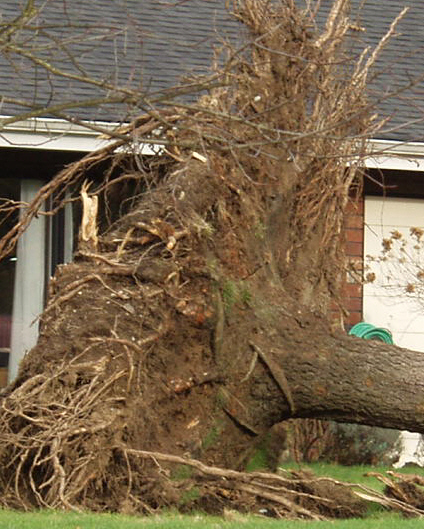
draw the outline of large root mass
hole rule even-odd
[[[282,2],[277,13],[257,0],[240,1],[237,15],[251,29],[251,47],[235,54],[219,76],[226,88],[215,89],[196,104],[151,112],[128,128],[128,144],[137,138],[168,143],[161,155],[146,161],[137,152],[109,147],[66,169],[44,188],[0,248],[6,253],[48,195],[79,187],[95,167],[107,167],[104,180],[83,191],[86,205],[98,193],[103,205],[99,236],[94,218],[84,218],[79,250],[72,264],[60,267],[51,283],[38,344],[23,360],[17,379],[3,392],[0,413],[0,503],[5,506],[29,509],[41,507],[150,513],[164,506],[192,507],[221,512],[226,506],[277,516],[321,517],[358,515],[364,511],[363,503],[338,484],[305,477],[242,472],[253,450],[266,438],[267,429],[284,418],[297,414],[285,372],[268,353],[284,319],[292,336],[306,326],[299,306],[323,315],[336,297],[343,269],[341,234],[344,210],[357,172],[356,161],[347,168],[339,160],[357,159],[358,148],[375,125],[369,116],[364,90],[367,73],[375,56],[340,75],[338,68],[346,60],[339,45],[347,30],[344,2],[338,2],[321,37],[312,29],[310,15]],[[126,200],[114,210],[126,187]]]

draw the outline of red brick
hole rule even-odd
[[[349,256],[362,256],[363,254],[363,246],[362,242],[353,242],[347,241],[345,247],[346,255]]]
[[[343,289],[343,290],[345,297],[350,298],[358,298],[362,299],[362,285],[358,283],[354,283],[356,284],[346,284]]]
[[[359,200],[352,201],[352,200],[347,203],[346,209],[346,213],[361,214],[363,213],[364,209],[364,203],[363,199],[359,199]]]
[[[346,216],[345,221],[345,228],[349,229],[350,228],[363,230],[364,220],[363,215],[350,214]]]
[[[350,327],[362,321],[362,313],[360,312],[352,312],[348,317],[346,323],[348,327]]]
[[[350,312],[362,312],[362,298],[356,297],[349,297],[347,300],[346,305],[346,309]]]
[[[363,239],[363,233],[362,229],[346,229],[345,232],[345,236],[347,241],[352,242],[360,242],[362,245]]]
[[[8,373],[8,369],[6,368],[0,368],[0,387],[6,387],[7,385]]]

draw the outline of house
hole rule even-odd
[[[352,211],[347,220],[346,233],[346,250],[349,257],[360,265],[365,257],[365,274],[376,273],[376,280],[365,285],[352,279],[346,288],[350,313],[347,323],[349,327],[362,320],[391,331],[395,344],[415,350],[424,350],[424,322],[415,296],[395,289],[393,283],[403,283],[395,278],[387,278],[388,268],[371,261],[365,256],[381,257],[383,239],[389,238],[391,233],[396,231],[404,235],[409,247],[413,247],[417,241],[410,236],[410,227],[424,227],[424,188],[423,181],[424,159],[424,129],[423,84],[424,62],[422,55],[424,40],[421,29],[424,18],[424,9],[420,1],[398,0],[386,5],[383,14],[376,0],[366,2],[356,24],[358,28],[366,28],[366,32],[359,31],[358,39],[365,44],[374,44],[385,33],[405,6],[409,9],[399,24],[379,63],[380,75],[371,86],[371,97],[377,100],[381,115],[390,118],[371,144],[375,154],[367,159],[367,170],[362,197],[356,205],[350,204]],[[403,274],[401,263],[392,263],[392,273]],[[409,85],[409,87],[394,97],[389,95]]]
[[[8,116],[22,110],[19,100],[31,101],[42,108],[77,99],[89,102],[93,97],[110,92],[110,86],[117,79],[128,87],[143,87],[156,97],[166,97],[167,90],[181,75],[205,72],[213,56],[212,45],[219,42],[218,33],[229,39],[238,39],[240,29],[227,12],[223,0],[113,0],[109,2],[74,0],[67,2],[48,1],[37,22],[58,29],[73,25],[76,38],[67,44],[71,54],[55,45],[48,38],[44,53],[53,66],[66,67],[68,75],[59,80],[35,64],[29,49],[26,55],[15,53],[12,48],[1,57],[0,93],[2,97],[1,115]],[[424,11],[419,0],[394,0],[382,10],[379,0],[367,0],[352,29],[353,46],[375,45],[405,5],[410,7],[379,63],[380,71],[371,92],[382,113],[391,118],[373,143],[374,155],[367,160],[369,178],[365,181],[363,198],[352,204],[346,227],[347,253],[354,263],[361,264],[364,254],[379,252],[381,238],[393,229],[405,230],[411,225],[424,226],[424,107],[423,82],[415,82],[418,72],[424,72],[423,37],[421,33]],[[79,110],[78,117],[94,125],[89,129],[77,122],[70,124],[58,110],[54,116],[44,114],[12,124],[0,135],[0,159],[3,170],[0,179],[0,196],[14,200],[28,201],[62,167],[102,144],[97,132],[136,115],[141,109],[117,103],[113,105],[96,104]],[[0,264],[0,368],[4,385],[8,365],[9,379],[15,376],[20,358],[34,344],[37,337],[36,318],[43,308],[46,282],[57,264],[72,259],[73,211],[68,210],[55,217],[40,217],[34,220],[13,254]],[[405,304],[396,308],[377,284],[364,286],[353,275],[346,288],[350,313],[346,323],[350,326],[363,319],[391,330],[398,345],[424,349],[424,326],[410,324],[410,310]],[[0,10],[2,23],[16,17],[18,3],[14,0],[3,0]],[[98,83],[83,82],[89,73]],[[393,94],[406,84],[410,83],[409,89]],[[9,226],[7,220],[0,228],[0,234]],[[360,1],[352,0],[353,12]],[[329,2],[322,2],[325,9]]]

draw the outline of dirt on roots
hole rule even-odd
[[[254,356],[249,340],[257,325],[256,306],[278,290],[276,286],[267,287],[260,244],[268,244],[266,233],[259,236],[244,227],[258,225],[261,202],[274,192],[271,187],[241,195],[233,190],[246,186],[245,180],[228,179],[224,188],[222,160],[211,156],[211,164],[207,170],[202,162],[191,160],[183,166],[165,159],[169,173],[163,180],[157,175],[154,190],[145,192],[119,221],[99,237],[97,248],[82,245],[73,263],[61,266],[51,282],[47,306],[41,318],[39,343],[22,361],[17,379],[4,391],[0,416],[1,504],[10,507],[30,509],[40,507],[152,513],[163,507],[198,508],[221,514],[226,507],[278,516],[289,515],[314,518],[363,514],[365,506],[345,488],[333,483],[324,487],[308,477],[268,474],[246,474],[242,470],[264,433],[261,407],[246,421],[242,402],[249,399],[243,381],[256,376],[255,400],[260,392],[267,400],[273,381],[251,361]],[[284,448],[284,429],[274,437],[275,455]]]

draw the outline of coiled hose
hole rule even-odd
[[[371,324],[364,322],[360,322],[351,328],[348,334],[356,336],[364,339],[381,341],[388,344],[393,344],[393,339],[391,333],[387,329],[379,328]]]

